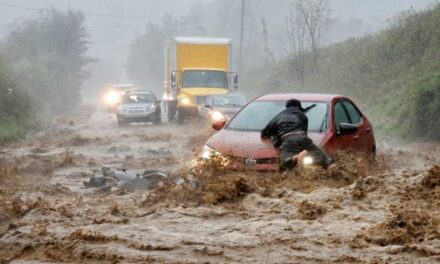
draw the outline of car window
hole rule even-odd
[[[325,103],[312,103],[316,105],[306,113],[307,116],[309,121],[308,126],[308,131],[317,131],[321,132],[327,130],[327,117],[328,105]],[[303,102],[302,105],[303,107],[307,107],[309,106],[313,104],[308,102]]]
[[[334,106],[334,118],[336,126],[339,127],[339,124],[342,123],[350,123],[349,119],[343,106],[341,102],[337,102]]]
[[[123,103],[152,103],[156,101],[155,98],[155,96],[151,94],[130,94],[124,96]]]
[[[347,101],[344,101],[343,103],[348,113],[352,124],[359,124],[361,121],[361,115],[358,111],[353,104]]]
[[[228,125],[228,129],[238,130],[261,131],[270,122],[272,118],[285,109],[285,101],[254,101],[249,104],[243,109],[232,119]],[[327,103],[321,102],[302,102],[302,107],[307,107],[315,103],[315,105],[311,110],[306,113],[309,121],[308,131],[321,132],[327,130],[327,115],[328,107]]]

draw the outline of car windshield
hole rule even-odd
[[[222,71],[214,71],[192,70],[187,70],[183,72],[182,84],[182,88],[200,87],[221,88],[228,88],[228,81],[226,73]]]
[[[130,95],[125,95],[123,100],[122,102],[126,104],[141,103],[151,103],[155,102],[155,96],[152,94],[128,94]]]
[[[285,101],[254,101],[241,110],[230,122],[227,127],[227,129],[249,131],[261,131],[270,122],[272,118],[285,109]],[[306,113],[309,121],[308,127],[308,131],[313,132],[321,132],[327,130],[327,118],[328,104],[324,102],[309,102],[304,101],[301,105],[305,108],[313,104],[317,105]]]
[[[213,102],[213,106],[222,107],[241,107],[246,104],[247,100],[244,97],[235,95],[236,96],[214,96],[212,102]]]

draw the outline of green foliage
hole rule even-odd
[[[8,142],[24,136],[28,130],[37,127],[43,116],[50,116],[70,111],[77,105],[80,99],[79,93],[80,87],[87,75],[82,69],[91,60],[84,55],[88,48],[87,35],[83,26],[84,18],[81,12],[70,11],[64,12],[51,9],[40,13],[38,19],[30,19],[14,25],[9,33],[0,45],[0,143]]]
[[[1,53],[11,69],[11,76],[19,90],[28,94],[39,109],[49,115],[63,113],[72,110],[78,103],[80,99],[79,93],[80,87],[87,75],[82,68],[91,60],[84,55],[88,47],[87,34],[83,26],[84,18],[82,12],[71,11],[63,12],[51,9],[42,12],[37,19],[27,20],[13,26],[0,49]]]
[[[34,120],[31,107],[28,98],[19,91],[16,88],[14,84],[7,75],[7,70],[0,59],[0,143],[6,143],[21,137],[25,135],[26,130],[34,127]]]
[[[295,77],[295,70],[292,66],[291,59],[286,59],[278,63],[268,78],[261,71],[268,71],[267,64],[248,71],[243,79],[255,78],[252,89],[262,91],[321,92],[332,93],[340,93],[354,98],[370,118],[379,137],[396,139],[400,138],[411,139],[418,138],[440,140],[438,133],[440,127],[438,123],[440,119],[434,117],[439,111],[439,95],[438,76],[440,72],[440,4],[428,10],[420,12],[411,10],[403,13],[391,20],[388,28],[374,34],[358,39],[352,39],[323,48],[320,52],[318,69],[313,72],[309,70],[303,84],[298,83]],[[267,79],[276,80],[273,85],[268,89]],[[311,56],[306,56],[310,66]]]
[[[440,112],[440,71],[439,71],[426,77],[416,84],[414,88],[415,93],[413,102],[414,106],[414,114],[413,119],[415,120],[414,125],[412,128],[413,135],[428,139],[440,140],[440,120],[439,116]]]

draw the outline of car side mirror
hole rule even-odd
[[[235,73],[233,75],[233,86],[234,90],[237,90],[238,88],[238,75],[239,74]]]
[[[217,131],[221,130],[225,125],[226,124],[226,120],[220,120],[222,121],[218,121],[212,124],[212,128]]]
[[[171,88],[173,89],[177,89],[176,82],[176,72],[171,72]]]
[[[352,134],[356,133],[358,129],[355,125],[347,123],[341,123],[339,124],[338,135],[345,135]]]

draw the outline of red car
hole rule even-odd
[[[277,158],[278,153],[272,146],[261,141],[260,132],[276,114],[285,109],[285,102],[291,98],[295,98],[301,101],[303,108],[315,104],[317,105],[307,113],[309,119],[308,136],[332,157],[339,151],[355,151],[365,155],[369,158],[375,157],[376,147],[373,129],[367,118],[349,98],[340,95],[292,93],[288,94],[271,94],[258,97],[247,103],[228,123],[221,121],[213,124],[213,129],[220,130],[207,141],[202,153],[202,158],[209,158],[215,155],[223,156],[228,158],[232,167],[237,168],[251,167],[257,170],[278,170]]]

